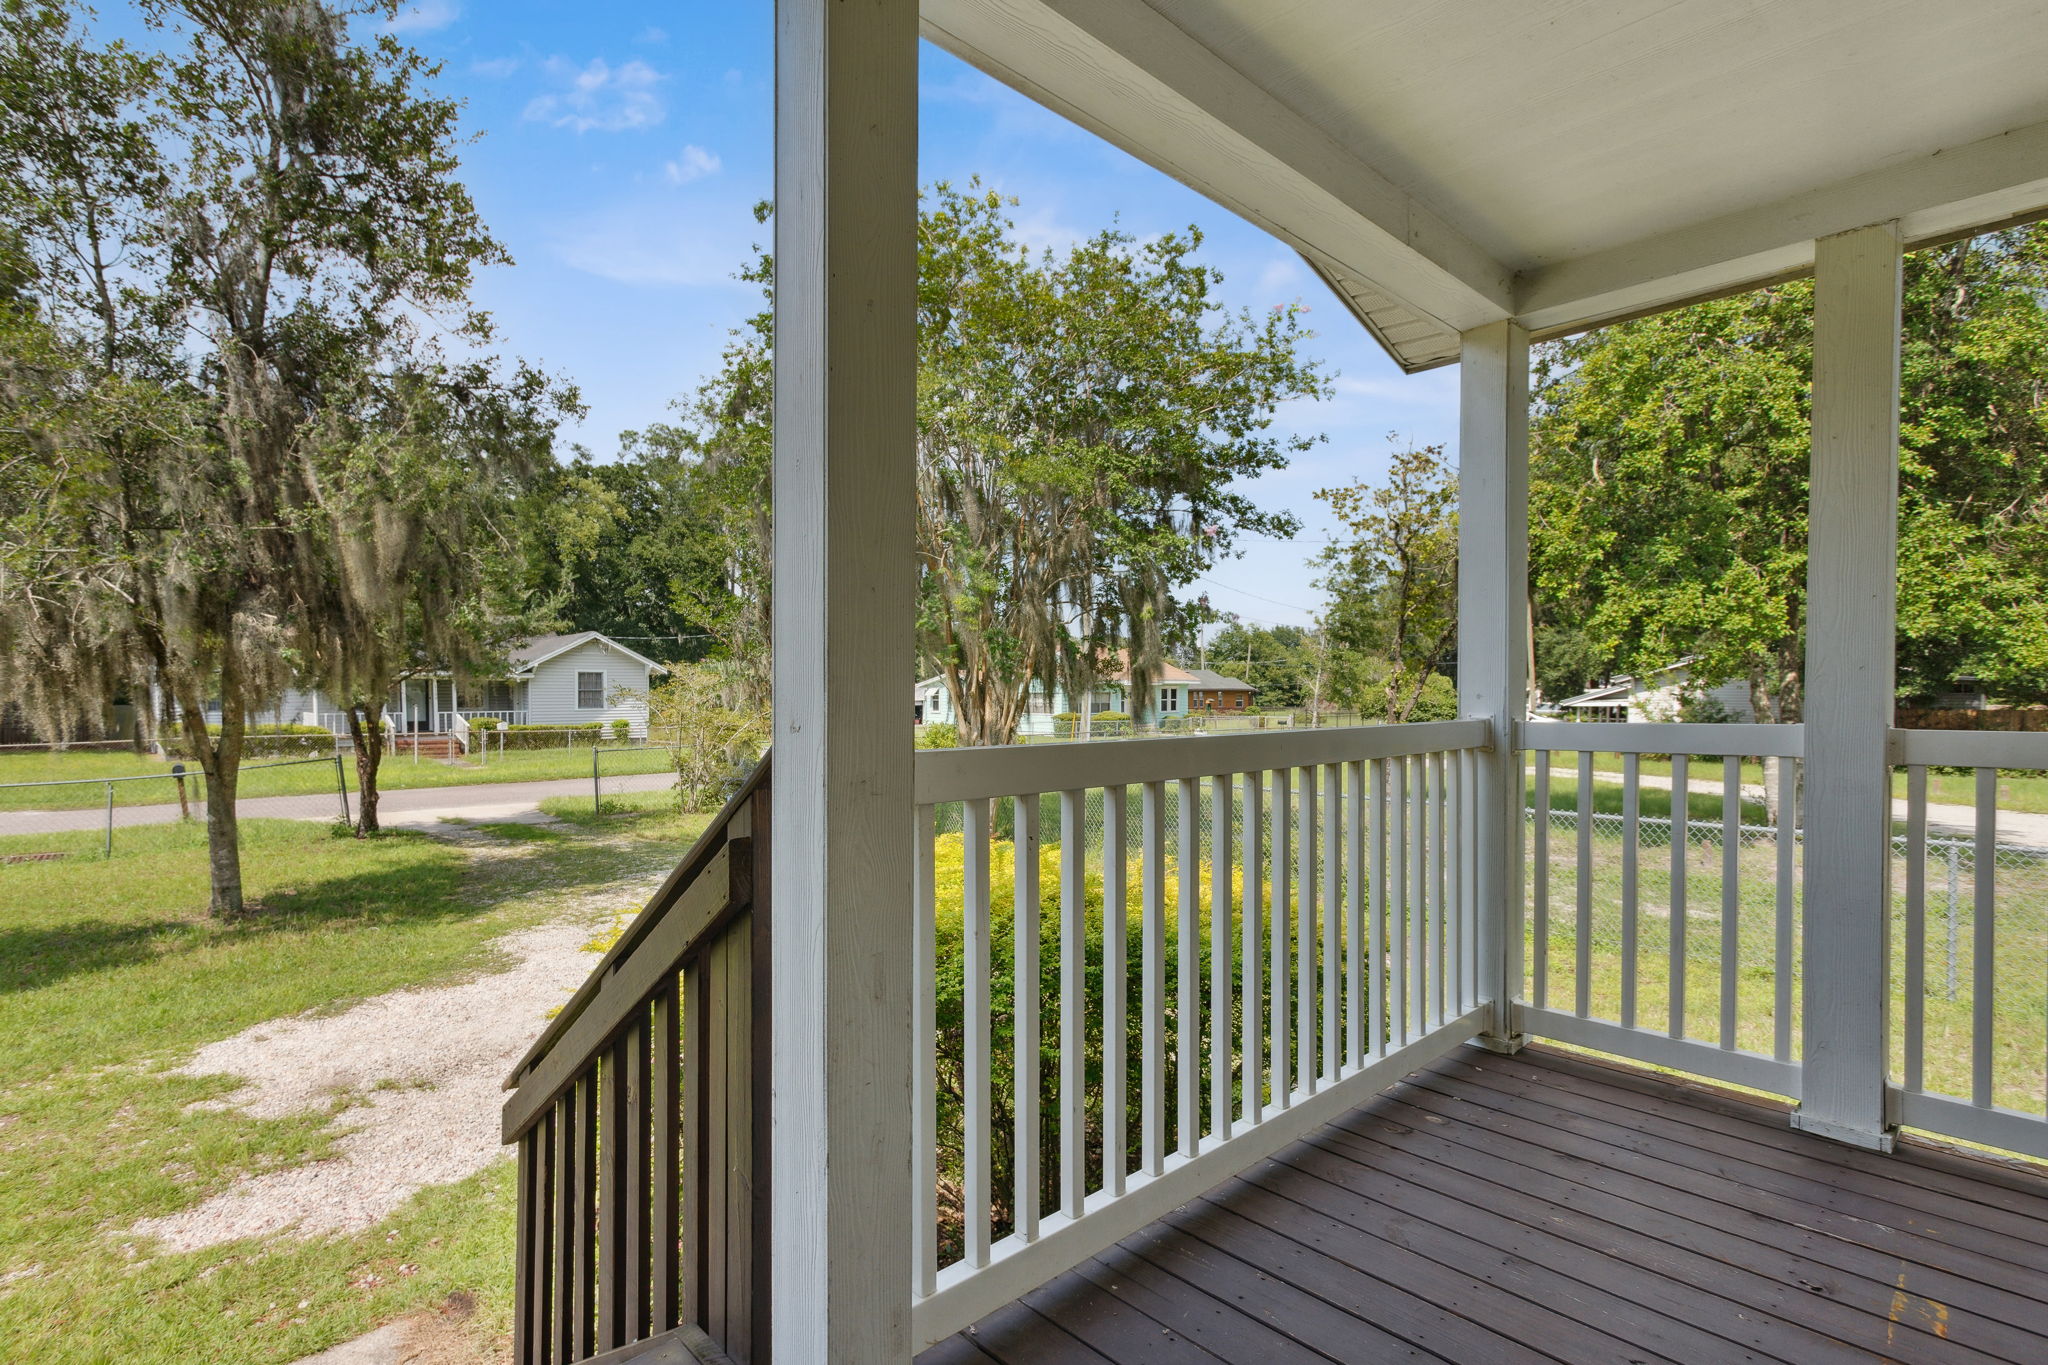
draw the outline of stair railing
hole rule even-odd
[[[514,1069],[502,1120],[503,1139],[518,1146],[514,1360],[518,1365],[690,1361],[744,1365],[768,1361],[768,933],[769,763],[765,758]]]

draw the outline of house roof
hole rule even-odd
[[[1635,675],[1625,675],[1575,696],[1558,701],[1555,706],[1560,707],[1608,705],[1632,692],[1640,681]],[[1660,678],[1667,674],[1683,671],[1693,662],[1695,656],[1687,656],[1675,662],[1649,671],[1647,678]]]
[[[667,672],[666,666],[648,658],[598,631],[581,631],[565,634],[549,634],[532,637],[511,648],[508,653],[513,675],[517,677],[529,674],[540,664],[589,642],[596,641],[645,665],[652,671]]]
[[[1198,668],[1189,671],[1194,685],[1208,690],[1256,692],[1256,688],[1241,680],[1212,670]]]
[[[1893,219],[1907,244],[1925,244],[2048,213],[2048,9],[2033,0],[1930,6],[1851,0],[1755,0],[1684,5],[1527,3],[1499,0],[1427,5],[1367,0],[921,0],[923,33],[938,45],[1264,228],[1300,252],[1404,369],[1455,361],[1460,332],[1512,318],[1542,338],[1810,272],[1815,239]]]

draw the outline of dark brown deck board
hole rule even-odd
[[[2034,1344],[2048,1329],[2048,1275],[2023,1271],[2010,1263],[1920,1240],[1881,1224],[1765,1197],[1658,1157],[1638,1157],[1608,1143],[1511,1116],[1508,1111],[1448,1100],[1432,1083],[1400,1087],[1386,1098],[1394,1105],[1455,1120],[1433,1131],[1434,1139],[1476,1152],[1474,1161],[1490,1163],[1508,1156],[1544,1176],[1594,1184],[1601,1193],[1679,1214],[1706,1231],[1701,1244],[1725,1260],[1753,1256],[1750,1246],[1767,1249],[1773,1264],[1786,1255],[1870,1280],[1893,1279],[1906,1268],[1918,1293],[1952,1304],[1965,1304],[2000,1321],[2025,1328]]]
[[[1509,1059],[1467,1050],[1447,1058],[920,1357],[920,1365],[1137,1365],[1149,1361],[1300,1365],[1315,1361],[1567,1362],[1816,1362],[1889,1359],[1904,1365],[2048,1361],[2048,1181],[2029,1171],[1908,1145],[1891,1157],[1844,1148],[1788,1129],[1783,1109],[1644,1072],[1537,1049]]]
[[[1649,1154],[1662,1153],[1742,1184],[1842,1209],[2030,1267],[2048,1266],[2048,1247],[2031,1236],[2033,1220],[2013,1210],[2020,1201],[2009,1193],[1995,1204],[1925,1190],[1914,1182],[1919,1172],[1908,1156],[1888,1172],[1866,1169],[1859,1157],[1873,1162],[1881,1158],[1758,1123],[1733,1130],[1687,1125],[1683,1114],[1661,1114],[1615,1102],[1614,1094],[1604,1094],[1597,1084],[1580,1084],[1575,1072],[1559,1069],[1554,1086],[1517,1068],[1487,1066],[1478,1070],[1458,1058],[1430,1082],[1458,1080],[1460,1071],[1496,1096],[1521,1098],[1545,1107],[1560,1127],[1596,1124],[1630,1133],[1634,1149]],[[1763,1131],[1795,1140],[1795,1146],[1757,1141]],[[1569,1095],[1569,1110],[1559,1103]]]

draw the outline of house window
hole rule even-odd
[[[605,674],[601,671],[577,672],[577,709],[604,709]]]
[[[1178,712],[1180,708],[1180,688],[1166,688],[1161,690],[1161,709],[1165,712]]]

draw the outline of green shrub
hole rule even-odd
[[[503,719],[495,717],[479,717],[469,720],[472,730],[488,731],[497,729],[504,725]]]
[[[915,747],[919,749],[949,749],[959,747],[958,725],[948,722],[928,722],[918,727],[915,736]]]
[[[1090,732],[1097,737],[1107,737],[1132,734],[1132,718],[1128,713],[1109,711],[1094,714],[1090,724]]]
[[[1071,710],[1054,713],[1051,717],[1054,735],[1061,738],[1070,738],[1078,734],[1081,717],[1079,713]]]
[[[603,741],[604,727],[600,721],[573,725],[509,725],[504,727],[503,749],[510,750],[597,746]]]
[[[618,718],[610,721],[610,726],[612,738],[616,743],[626,743],[630,738],[631,725],[629,720],[622,718]]]
[[[297,724],[248,725],[244,732],[244,759],[331,755],[335,750],[336,736],[323,727]],[[167,730],[164,736],[164,748],[167,756],[178,759],[194,759],[194,754],[179,732]],[[219,725],[208,725],[209,734],[220,734]]]
[[[1188,718],[1178,715],[1170,715],[1161,719],[1158,727],[1160,734],[1177,734],[1185,732],[1188,728]]]

